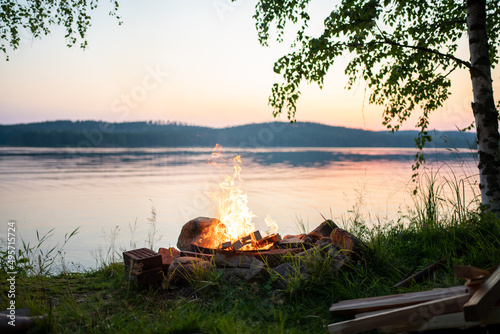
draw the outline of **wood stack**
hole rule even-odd
[[[444,289],[438,289],[429,291],[344,301],[332,305],[330,311],[332,315],[355,315],[355,319],[328,325],[329,333],[357,333],[378,328],[382,332],[393,333],[456,328],[465,328],[496,324],[500,324],[500,269],[495,270],[488,278],[489,273],[473,267],[463,266],[453,267],[457,276],[468,280],[467,285]]]

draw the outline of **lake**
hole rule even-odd
[[[37,230],[42,235],[54,228],[53,236],[47,241],[47,246],[61,244],[65,234],[80,226],[80,232],[69,241],[65,248],[65,261],[72,271],[95,267],[100,255],[104,257],[113,243],[118,251],[144,246],[150,227],[151,213],[153,206],[156,212],[157,237],[161,237],[154,248],[175,246],[182,224],[198,216],[216,217],[216,202],[210,195],[224,176],[232,173],[233,167],[228,158],[241,155],[241,190],[248,195],[248,207],[257,216],[254,220],[256,228],[264,228],[263,219],[268,215],[277,222],[281,236],[300,232],[299,221],[311,230],[323,221],[322,215],[339,223],[347,221],[354,211],[359,212],[367,223],[372,224],[397,219],[413,205],[409,192],[414,188],[410,181],[415,149],[373,148],[227,148],[217,166],[210,164],[212,148],[36,148],[2,147],[0,151],[0,223],[0,236],[5,244],[8,222],[15,219],[19,246],[22,239],[34,243]],[[433,149],[425,155],[430,163],[426,171],[439,171],[443,177],[469,178],[467,182],[477,182],[477,170],[474,155],[468,151]],[[466,188],[468,201],[475,196],[474,189]]]

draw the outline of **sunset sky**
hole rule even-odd
[[[267,102],[272,84],[279,78],[272,71],[273,63],[288,50],[288,44],[272,43],[270,48],[260,47],[253,19],[255,1],[201,0],[176,1],[150,0],[144,1],[120,2],[120,13],[124,23],[120,27],[115,19],[108,16],[109,6],[105,0],[93,15],[93,25],[88,32],[89,48],[84,51],[77,47],[66,48],[63,30],[58,28],[49,36],[34,40],[24,33],[19,50],[10,52],[10,61],[0,60],[0,124],[9,124],[63,119],[120,122],[143,120],[184,122],[192,124],[218,127],[273,120],[272,111]],[[342,73],[349,55],[345,55],[330,72],[322,91],[315,84],[303,86],[297,114],[297,120],[376,130],[382,130],[382,107],[365,105],[363,110],[364,88],[362,83],[355,92],[343,89],[347,81]],[[470,79],[467,70],[454,75],[453,95],[446,107],[432,116],[431,127],[439,129],[452,129],[468,126],[472,120],[470,105],[472,97]],[[310,32],[315,35],[321,32],[323,20],[332,8],[332,1],[312,1],[309,9],[312,19]],[[498,99],[500,73],[495,70],[493,80]],[[415,122],[411,122],[405,129],[413,129]],[[468,58],[465,47],[462,56]],[[280,120],[287,120],[284,114]]]

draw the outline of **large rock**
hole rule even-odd
[[[373,255],[374,251],[368,246],[366,244],[350,233],[340,228],[335,228],[331,233],[330,238],[334,246],[341,250],[343,254],[347,257],[354,257],[360,259]]]
[[[294,279],[302,280],[307,279],[308,275],[305,266],[299,266],[296,264],[289,262],[280,265],[273,269],[276,275],[277,273],[278,279],[274,282],[273,286],[275,289],[284,290],[289,286]]]
[[[330,238],[331,233],[334,229],[339,227],[331,220],[326,220],[323,222],[317,227],[312,231],[308,234],[326,238]]]
[[[219,247],[218,241],[213,238],[213,235],[219,233],[219,230],[224,230],[225,226],[216,218],[199,217],[188,222],[182,227],[177,244],[178,249],[182,251],[192,251],[191,244],[210,249],[215,249]]]
[[[250,282],[254,281],[264,283],[269,277],[269,273],[266,268],[266,266],[263,262],[253,258],[250,264],[249,268],[234,268],[228,267],[223,269],[222,274],[222,278],[230,282],[240,279]]]
[[[214,264],[218,267],[222,267],[245,268],[250,268],[251,264],[254,259],[253,253],[247,253],[225,252],[219,252],[214,255],[213,260]]]
[[[291,258],[295,254],[302,252],[305,249],[301,248],[294,248],[290,249],[275,249],[255,252],[254,255],[257,259],[259,259],[265,263],[270,267],[275,267],[283,263],[285,258]]]

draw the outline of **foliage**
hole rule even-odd
[[[324,20],[325,31],[318,37],[307,36],[307,28],[310,17],[306,10],[310,0],[277,1],[262,0],[257,3],[255,18],[260,44],[268,45],[271,27],[276,26],[278,42],[282,42],[287,22],[293,23],[298,29],[292,46],[294,51],[280,58],[274,65],[274,72],[283,76],[283,82],[274,84],[269,102],[274,109],[274,116],[286,111],[290,121],[294,122],[301,82],[316,82],[322,88],[326,74],[336,59],[349,53],[351,58],[344,72],[348,76],[347,89],[352,89],[357,81],[363,81],[371,91],[369,98],[370,103],[383,106],[384,125],[392,131],[397,131],[410,115],[419,112],[419,117],[416,126],[421,130],[415,140],[416,147],[421,148],[432,139],[427,131],[430,113],[442,107],[449,95],[451,85],[450,74],[457,69],[467,69],[471,67],[469,61],[457,58],[457,51],[461,40],[467,33],[465,1],[446,0],[412,1],[342,0]],[[498,0],[487,1],[487,31],[489,38],[491,64],[496,65],[499,59],[498,51],[500,40],[500,4]],[[424,161],[423,155],[417,153],[415,169]]]
[[[14,263],[15,267],[13,271],[17,272],[22,275],[35,276],[49,276],[53,274],[58,264],[60,264],[59,271],[65,272],[67,270],[64,257],[65,254],[64,249],[66,245],[75,235],[79,233],[79,226],[71,232],[64,235],[64,240],[62,245],[47,245],[48,240],[53,236],[54,229],[49,230],[48,232],[42,235],[36,230],[36,243],[27,242],[23,239],[21,240],[22,246],[18,248]],[[8,251],[0,248],[0,267],[7,268]]]
[[[28,31],[34,39],[50,33],[53,26],[60,26],[64,27],[66,34],[67,46],[70,47],[80,41],[80,47],[84,49],[87,47],[86,33],[91,24],[91,19],[90,12],[97,8],[99,0],[83,1],[78,0],[62,1],[56,1],[46,0],[38,1],[30,0],[26,1],[6,0],[0,1],[0,51],[4,53],[8,61],[8,48],[17,49],[20,44],[23,31]],[[117,17],[121,25],[120,17],[117,14],[119,5],[117,0],[110,0],[113,9],[108,14]]]

